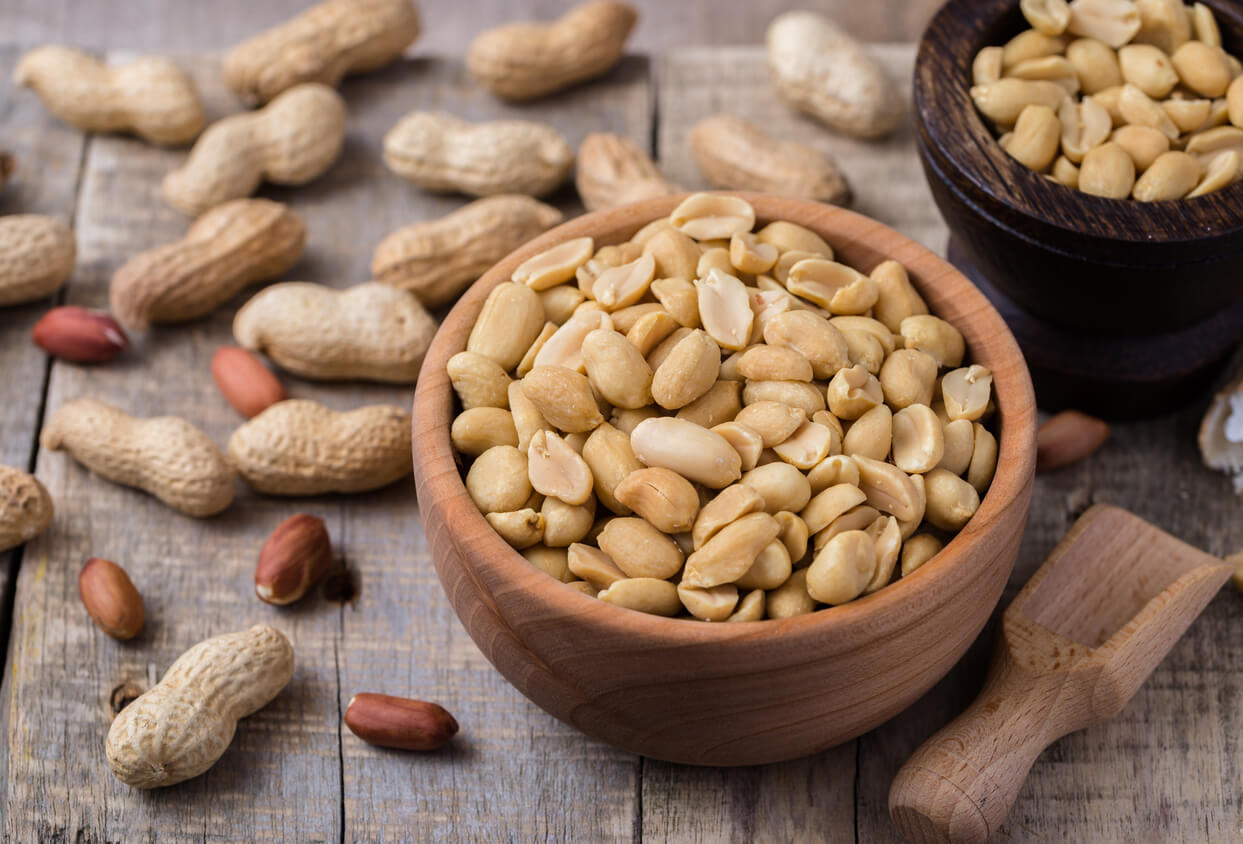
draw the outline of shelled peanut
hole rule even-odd
[[[1031,27],[1002,46],[985,47],[973,61],[971,99],[999,133],[1001,146],[1019,162],[1068,187],[1106,198],[1160,201],[1207,195],[1243,178],[1243,64],[1224,50],[1212,10],[1200,2],[1187,7],[1178,0],[1073,0],[1024,0],[1020,8]]]
[[[998,442],[985,425],[993,407],[990,371],[964,362],[964,339],[952,325],[931,314],[899,263],[885,260],[868,275],[835,260],[832,247],[810,229],[780,220],[756,228],[755,210],[743,199],[723,194],[696,194],[622,243],[600,246],[587,236],[566,241],[525,261],[489,295],[463,351],[448,361],[448,374],[464,408],[451,425],[451,440],[469,463],[464,482],[472,500],[502,537],[541,570],[607,602],[659,615],[742,621],[800,614],[872,593],[923,565],[973,516],[996,468]]]

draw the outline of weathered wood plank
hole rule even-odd
[[[255,600],[251,581],[255,556],[265,536],[282,517],[302,509],[339,513],[337,501],[285,502],[240,491],[239,500],[224,515],[204,522],[179,515],[147,496],[94,477],[62,453],[40,452],[37,465],[59,507],[54,529],[29,548],[19,576],[10,671],[5,673],[2,717],[9,747],[4,832],[10,840],[133,840],[338,840],[340,833],[337,691],[334,639],[340,625],[337,609],[320,601],[282,613]],[[290,687],[270,706],[242,724],[224,759],[206,775],[181,786],[147,795],[114,780],[103,757],[103,742],[114,708],[158,679],[175,657],[199,639],[269,621],[292,639],[299,664]],[[181,236],[189,221],[159,200],[158,181],[185,153],[154,149],[132,139],[99,136],[90,141],[75,224],[79,235],[79,267],[67,297],[72,303],[105,308],[109,276],[118,265],[137,251]],[[213,349],[230,338],[229,308],[205,320],[153,330],[139,348],[110,365],[88,369],[58,363],[53,367],[48,397],[49,412],[79,395],[93,395],[139,415],[177,414],[194,421],[221,445],[240,420],[217,394],[207,369]],[[82,561],[95,554],[124,564],[143,594],[147,610],[146,630],[132,643],[118,644],[97,631],[78,601],[75,578]],[[189,62],[214,114],[236,108],[218,81],[215,61]]]
[[[0,192],[0,214],[35,213],[55,215],[69,222],[72,218],[84,147],[83,136],[50,117],[32,94],[15,92],[10,78],[20,51],[10,47],[0,48],[0,147],[15,155],[18,169],[13,177]],[[30,340],[31,327],[56,299],[51,297],[21,306],[0,308],[0,464],[28,470],[35,452],[35,443],[49,360]],[[21,548],[0,553],[0,661],[5,666],[11,616],[10,593],[22,553]],[[6,749],[0,745],[0,783],[4,780]]]
[[[1241,671],[1219,644],[1240,636],[1236,594],[1220,595],[1122,715],[1109,724],[1067,737],[1038,761],[1001,837],[1006,840],[1226,840],[1238,826],[1237,794],[1226,785],[1239,781],[1237,726]],[[1003,608],[1086,506],[1102,501],[1126,507],[1191,543],[1222,555],[1243,547],[1243,524],[1227,482],[1201,468],[1193,440],[1203,404],[1167,418],[1115,427],[1114,440],[1099,455],[1079,466],[1038,478],[1028,529]],[[909,123],[890,141],[879,146],[845,140],[785,111],[771,97],[759,50],[741,48],[731,51],[681,51],[662,60],[659,91],[661,166],[669,176],[691,186],[704,185],[684,142],[685,133],[698,119],[720,110],[754,119],[778,136],[819,144],[836,156],[856,188],[856,207],[943,253],[946,233],[919,172]],[[858,741],[858,841],[890,840],[895,833],[887,813],[887,792],[894,773],[920,742],[963,709],[979,688],[992,646],[991,625],[958,667],[913,708]],[[912,48],[879,46],[875,49],[899,79],[909,80]],[[676,807],[711,798],[712,789],[685,788],[668,802]],[[664,785],[660,765],[645,765],[645,795],[654,776]],[[645,828],[651,830],[652,804],[644,802]],[[676,830],[703,829],[685,817]]]
[[[754,122],[779,139],[806,142],[833,155],[854,190],[853,210],[881,221],[938,252],[943,252],[947,230],[934,205],[914,150],[914,123],[910,114],[892,135],[880,141],[863,141],[835,133],[808,117],[795,113],[778,99],[769,79],[762,47],[707,48],[691,47],[664,54],[658,64],[658,150],[662,171],[688,188],[710,187],[696,166],[686,135],[699,120],[718,113],[736,114]],[[909,103],[915,50],[909,45],[872,45],[873,52],[894,78]]]
[[[813,756],[766,766],[739,768],[698,768],[645,760],[643,767],[642,840],[654,842],[700,841],[705,842],[813,842],[854,840],[856,741]]]
[[[256,32],[274,25],[312,4],[310,0],[220,0],[206,5],[188,0],[78,3],[71,0],[3,0],[0,4],[0,19],[6,22],[4,39],[25,45],[52,41],[79,44],[98,49],[136,49],[165,51],[224,50]],[[685,44],[745,44],[761,42],[767,22],[791,5],[783,0],[755,0],[724,5],[713,0],[629,0],[641,13],[629,48],[636,53],[683,48]],[[414,48],[417,53],[461,54],[479,31],[512,19],[554,19],[570,5],[562,0],[475,0],[468,5],[440,0],[420,0],[424,31]],[[916,40],[941,0],[875,0],[866,4],[853,0],[823,0],[811,5],[835,18],[850,31],[867,40]]]
[[[430,756],[395,753],[371,748],[346,731],[342,738],[346,825],[349,840],[470,840],[506,836],[519,840],[629,840],[634,827],[638,759],[587,738],[542,712],[510,686],[484,659],[454,616],[436,578],[420,524],[411,485],[388,507],[351,507],[344,550],[358,578],[359,596],[345,610],[340,651],[343,710],[355,692],[376,691],[439,701],[458,717],[463,733],[446,750]],[[629,57],[613,72],[598,82],[526,107],[506,106],[473,88],[460,61],[416,60],[382,74],[346,82],[343,91],[351,107],[353,133],[363,144],[351,185],[334,194],[332,208],[337,218],[371,204],[399,215],[375,221],[365,230],[366,251],[390,228],[445,213],[463,204],[464,198],[432,196],[394,177],[381,164],[379,139],[407,110],[441,108],[472,119],[525,118],[545,121],[559,129],[575,147],[589,130],[615,131],[646,143],[650,136],[651,105],[647,61]],[[555,200],[569,214],[582,210],[571,190],[563,190]],[[392,202],[376,201],[377,189],[394,195]]]
[[[1119,718],[1064,738],[1038,759],[998,839],[1021,841],[1073,840],[1094,841],[1225,841],[1237,835],[1240,812],[1238,803],[1240,707],[1243,677],[1238,660],[1223,643],[1237,641],[1243,630],[1238,607],[1239,595],[1227,586],[1171,652]],[[1238,516],[1240,503],[1225,479],[1203,469],[1193,440],[1204,407],[1202,403],[1169,417],[1115,426],[1107,447],[1082,464],[1038,477],[1024,545],[1003,602],[1004,607],[1082,511],[1095,502],[1125,507],[1190,543],[1222,556],[1243,547],[1243,525]],[[899,765],[925,738],[966,707],[979,687],[992,643],[987,631],[967,658],[940,685],[906,713],[860,740],[860,841],[892,831],[886,808],[887,787]]]

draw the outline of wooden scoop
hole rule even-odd
[[[1116,716],[1233,572],[1229,565],[1180,541],[1122,509],[1099,505],[1084,513],[1006,610],[987,680],[977,699],[964,713],[925,742],[898,772],[889,794],[890,817],[909,840],[916,842],[982,842],[995,832],[1006,817],[1038,755],[1059,737]]]

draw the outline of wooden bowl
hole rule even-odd
[[[1179,330],[1205,319],[1243,298],[1243,181],[1205,197],[1156,203],[1098,198],[1057,184],[1018,163],[1002,150],[970,98],[972,60],[982,47],[1002,44],[1027,26],[1015,0],[950,0],[935,15],[921,40],[915,67],[914,95],[919,153],[935,202],[972,263],[1009,298],[1050,323],[1099,335],[1154,335]],[[1237,2],[1205,0],[1215,13],[1227,51],[1243,54],[1243,15]]]
[[[819,232],[848,264],[868,270],[887,257],[902,261],[931,308],[957,326],[967,341],[970,358],[994,371],[1000,450],[997,474],[976,515],[935,559],[900,581],[856,602],[790,619],[717,624],[657,617],[613,606],[570,589],[529,564],[493,531],[467,495],[449,436],[450,422],[459,409],[444,367],[461,350],[489,292],[527,258],[569,238],[592,234],[598,246],[623,241],[647,222],[668,215],[682,197],[662,198],[582,216],[546,233],[498,263],[467,292],[445,320],[428,353],[415,395],[413,429],[415,474],[423,522],[440,580],[459,618],[483,653],[512,684],[545,710],[586,733],[633,752],[673,762],[708,765],[760,764],[812,754],[868,731],[907,708],[944,675],[975,638],[998,601],[1016,555],[1029,508],[1034,466],[1035,404],[1030,380],[1019,349],[1000,316],[959,272],[921,246],[874,221],[842,209],[800,200],[743,194],[754,206],[760,221],[790,220]]]

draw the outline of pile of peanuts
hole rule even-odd
[[[971,98],[999,133],[1001,146],[1019,162],[1068,187],[1106,198],[1162,201],[1207,195],[1243,178],[1243,64],[1224,50],[1213,10],[1200,2],[1188,7],[1177,0],[1022,0],[1021,11],[1032,27],[1003,45],[983,48],[974,60]]]
[[[980,365],[964,365],[965,341],[953,326],[930,313],[899,263],[885,260],[866,275],[834,259],[833,248],[810,229],[780,220],[755,229],[755,209],[739,196],[696,193],[625,242],[597,248],[590,236],[568,240],[523,262],[488,298],[463,350],[446,367],[463,408],[450,427],[453,446],[470,462],[464,482],[473,501],[496,531],[535,566],[584,593],[632,610],[712,621],[744,621],[794,616],[868,595],[925,564],[973,515],[995,472],[998,446],[985,424],[993,411],[991,372]]]

